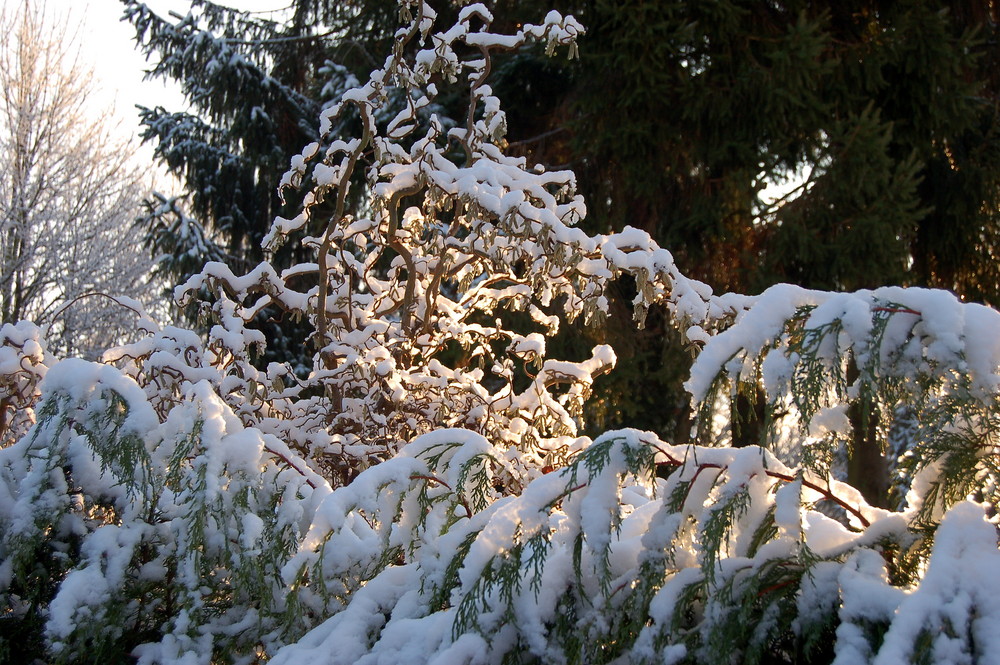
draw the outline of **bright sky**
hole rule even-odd
[[[93,66],[96,86],[95,105],[105,107],[92,109],[96,113],[106,112],[112,105],[123,122],[123,130],[137,134],[139,127],[135,104],[151,107],[159,105],[172,110],[181,110],[185,106],[177,85],[169,86],[160,81],[143,81],[143,72],[148,66],[143,56],[135,49],[133,27],[122,20],[123,6],[119,0],[35,0],[36,6],[44,5],[50,15],[67,16],[70,31],[79,26],[78,44],[84,64]],[[147,0],[147,4],[164,17],[170,10],[185,14],[190,4],[182,0]],[[287,6],[287,0],[232,0],[232,4],[246,9],[261,10]],[[0,5],[8,12],[16,8],[25,0],[0,0]]]
[[[148,65],[142,55],[135,49],[132,25],[121,21],[123,6],[119,0],[33,0],[39,5],[43,4],[51,15],[68,17],[70,31],[79,25],[78,43],[84,63],[93,66],[95,77],[94,113],[103,114],[113,108],[121,121],[123,131],[137,136],[139,128],[136,104],[152,108],[159,105],[171,110],[183,110],[184,102],[178,86],[160,81],[143,81],[143,74]],[[255,11],[264,11],[288,6],[288,0],[230,0],[229,5]],[[171,11],[184,15],[190,4],[184,0],[147,0],[147,4],[164,17]],[[802,182],[800,177],[795,177],[784,183],[772,184],[762,193],[765,200],[776,199]],[[0,0],[0,6],[9,11],[17,8],[23,0]],[[151,159],[152,147],[144,146],[140,153],[140,159]]]
[[[171,108],[179,108],[183,103],[178,88],[171,89],[159,82],[143,82],[143,71],[146,66],[143,56],[135,50],[131,25],[120,21],[123,12],[122,5],[116,0],[43,0],[48,17],[65,18],[70,33],[78,29],[76,41],[84,66],[93,68],[95,80],[94,113],[106,113],[111,106],[123,121],[123,129],[135,134],[139,127],[134,105],[139,104],[151,107],[161,105]],[[7,12],[16,9],[23,0],[0,0]],[[43,2],[36,0],[36,6],[41,6]]]
[[[177,108],[183,103],[177,86],[172,89],[157,81],[143,81],[143,72],[147,65],[144,58],[135,48],[133,38],[134,32],[130,24],[120,21],[124,7],[116,0],[48,0],[48,8],[69,15],[69,23],[81,22],[80,46],[83,58],[93,65],[96,77],[99,81],[103,101],[114,103],[120,113],[135,119],[134,104],[140,104],[151,107],[158,105]]]

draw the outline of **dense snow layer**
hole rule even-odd
[[[1000,590],[989,573],[999,564],[994,513],[998,498],[996,435],[1000,313],[934,290],[889,288],[838,295],[779,284],[758,296],[719,294],[678,272],[671,255],[638,228],[590,237],[575,224],[587,213],[571,172],[535,168],[503,153],[504,114],[486,79],[493,51],[537,41],[573,49],[581,25],[554,12],[510,36],[492,33],[488,7],[477,2],[461,9],[456,26],[432,34],[435,12],[423,2],[404,2],[408,22],[385,66],[322,112],[319,140],[293,157],[282,187],[309,186],[303,210],[291,219],[276,219],[264,244],[272,251],[301,231],[309,259],[281,272],[266,261],[240,276],[222,262],[210,262],[175,293],[212,319],[206,335],[142,321],[146,337],[106,352],[101,363],[50,358],[40,330],[25,322],[0,328],[0,599],[5,620],[42,620],[49,654],[69,661],[122,642],[143,665],[206,665],[216,661],[292,663],[499,663],[515,651],[543,662],[726,662],[827,649],[839,664],[927,661],[958,664],[995,661]],[[562,319],[608,315],[607,289],[623,274],[635,279],[637,322],[654,306],[665,307],[698,355],[687,386],[714,442],[728,442],[732,399],[761,390],[772,415],[764,447],[673,445],[634,429],[580,437],[583,406],[597,377],[614,369],[616,352],[603,343],[573,363],[545,355]],[[837,476],[837,457],[854,441],[855,411],[863,406],[885,434],[897,419],[915,423],[910,438],[893,448],[903,509],[877,509]],[[312,367],[256,366],[253,354],[268,341],[248,323],[271,306],[311,324]],[[471,106],[463,124],[437,115],[438,86],[462,85]],[[368,201],[353,218],[344,208],[349,186],[366,177]],[[531,329],[511,330],[499,309],[526,310]],[[361,137],[332,135],[358,120]]]

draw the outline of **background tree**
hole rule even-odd
[[[73,302],[94,291],[117,296],[152,296],[146,277],[151,262],[135,251],[135,234],[132,229],[145,184],[130,160],[134,151],[129,143],[115,138],[116,126],[98,115],[92,104],[92,74],[78,63],[66,24],[47,17],[44,8],[27,1],[16,12],[0,14],[0,29],[7,37],[0,49],[0,282],[0,321],[9,324],[26,318],[50,326],[52,350],[79,353],[104,346],[134,320],[134,314],[108,298],[92,297]]]
[[[558,9],[578,16],[588,32],[580,41],[582,64],[547,59],[539,47],[495,58],[492,86],[507,102],[510,151],[550,167],[572,167],[588,203],[587,231],[607,232],[631,225],[645,230],[673,252],[681,269],[721,291],[757,292],[779,281],[826,289],[872,288],[891,283],[948,288],[969,300],[1000,301],[996,263],[1000,202],[996,9],[982,2],[757,2],[750,0],[671,2],[583,0],[557,3]],[[153,71],[185,81],[195,104],[212,99],[222,125],[234,129],[265,105],[254,100],[241,109],[233,93],[249,62],[260,62],[254,76],[270,83],[247,89],[291,89],[322,107],[326,94],[352,77],[364,81],[394,24],[394,10],[379,2],[333,3],[301,1],[289,15],[331,29],[304,41],[295,23],[255,18],[202,1],[195,5],[204,18],[164,22],[147,11],[130,10],[146,48],[161,58]],[[619,371],[596,388],[598,397],[588,406],[591,421],[607,427],[630,423],[681,442],[691,435],[682,383],[691,358],[663,310],[652,310],[641,333],[615,323],[566,326],[552,348],[569,357],[606,341],[620,350]],[[276,144],[278,136],[242,129],[215,134],[149,123],[167,157],[196,144],[203,155],[218,149],[249,183],[274,165],[251,153]],[[750,389],[735,399],[732,437],[740,444],[763,441],[760,393]],[[523,16],[544,15],[547,4],[499,1],[492,6],[496,27],[512,29]],[[195,188],[223,162],[176,161]],[[626,277],[611,289],[614,309],[627,313],[637,288]],[[313,50],[294,67],[281,67],[279,54],[309,43]],[[238,38],[238,25],[253,25],[253,38]],[[782,197],[767,187],[786,183]]]
[[[581,41],[582,66],[574,70],[550,66],[541,69],[531,53],[517,55],[494,87],[504,96],[527,74],[558,94],[535,113],[511,111],[511,143],[541,163],[572,165],[590,205],[589,230],[600,231],[630,224],[645,229],[673,252],[683,270],[722,291],[756,292],[780,281],[826,289],[872,288],[892,283],[947,288],[968,298],[996,304],[1000,291],[996,265],[1000,181],[996,28],[996,7],[980,2],[649,2],[606,2],[598,0],[572,6],[589,31]],[[646,414],[630,422],[685,439],[688,423],[670,406],[683,400],[678,384],[688,365],[677,339],[663,333],[635,338],[606,399],[611,414]],[[734,400],[730,438],[740,444],[766,441],[762,392],[747,385]],[[871,478],[852,477],[873,502],[885,502],[888,476],[878,471],[882,453],[870,435],[858,437],[850,465]],[[651,374],[663,382],[657,391],[628,390]],[[789,179],[785,195],[775,198],[766,187]],[[874,422],[857,406],[851,418]],[[649,408],[647,394],[668,408]],[[594,336],[617,335],[608,328]]]
[[[264,259],[261,242],[276,215],[291,215],[301,201],[293,191],[280,198],[275,184],[288,167],[288,156],[319,137],[314,123],[322,106],[376,66],[372,53],[383,53],[390,43],[398,11],[395,3],[387,0],[362,0],[358,2],[293,2],[287,9],[274,12],[248,12],[201,0],[193,1],[188,15],[162,17],[138,0],[123,0],[126,18],[135,26],[139,45],[153,63],[148,76],[170,78],[179,83],[190,110],[142,109],[143,139],[154,144],[156,157],[184,184],[188,197],[182,206],[153,198],[147,202],[147,240],[160,260],[160,270],[178,282],[199,271],[205,260],[224,260],[233,270],[242,271]],[[255,323],[271,341],[264,360],[290,361],[307,372],[308,354],[300,343],[302,328],[271,309],[262,312]],[[273,259],[276,266],[286,267],[294,262],[293,249],[287,246]]]
[[[608,2],[597,0],[569,7],[589,29],[581,42],[582,66],[573,69],[552,64],[542,68],[533,54],[520,54],[499,71],[495,89],[515,102],[510,111],[510,144],[541,163],[571,165],[590,204],[589,230],[602,231],[630,224],[647,230],[674,253],[682,269],[722,291],[756,292],[781,281],[817,288],[870,288],[891,283],[944,287],[970,299],[997,302],[996,243],[1000,164],[997,160],[996,10],[987,3],[969,2],[660,2]],[[676,342],[664,350],[662,334],[635,344],[636,369],[662,365],[665,385],[658,395],[677,394],[669,367],[685,362]],[[519,113],[516,91],[525,75],[556,95]],[[750,409],[742,409],[742,440],[756,440]],[[609,394],[623,413],[632,409],[627,390]],[[790,192],[777,199],[765,188],[791,178]],[[659,432],[669,431],[668,421],[648,422]],[[622,357],[621,378],[629,376],[629,359]]]

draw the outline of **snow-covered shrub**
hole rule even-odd
[[[8,445],[23,436],[34,420],[34,405],[39,395],[38,384],[44,376],[50,360],[47,356],[46,346],[39,327],[23,320],[16,325],[6,324],[0,327],[0,447]]]
[[[733,323],[708,342],[695,361],[687,387],[701,411],[701,426],[710,428],[718,395],[762,389],[768,402],[768,420],[763,443],[779,452],[787,462],[834,475],[839,453],[865,445],[875,446],[890,456],[889,465],[895,472],[895,502],[916,511],[921,522],[934,525],[947,507],[971,495],[994,506],[1000,499],[997,481],[1000,470],[995,454],[1000,432],[1000,313],[986,306],[961,302],[952,293],[923,289],[890,287],[844,294],[812,291],[782,284],[733,306]]]
[[[494,52],[537,41],[572,50],[581,25],[552,11],[540,25],[525,24],[514,36],[490,33],[490,10],[477,2],[461,9],[456,26],[433,33],[434,11],[424,2],[402,4],[411,21],[399,31],[393,53],[371,77],[321,114],[321,143],[310,144],[292,159],[281,188],[307,188],[304,207],[294,219],[277,218],[263,244],[272,251],[301,233],[316,259],[279,272],[266,262],[242,277],[213,262],[178,289],[179,298],[190,303],[208,290],[215,298],[204,313],[218,323],[210,332],[210,345],[236,346],[245,336],[244,324],[266,307],[282,308],[288,317],[307,317],[315,332],[309,341],[316,349],[311,376],[301,381],[287,368],[281,370],[281,390],[299,396],[277,415],[261,413],[259,423],[283,437],[335,482],[346,482],[365,467],[389,457],[414,437],[440,427],[466,427],[511,450],[512,486],[519,486],[541,467],[560,465],[581,448],[576,436],[583,403],[595,378],[615,366],[613,350],[597,346],[590,357],[572,362],[546,358],[546,338],[556,333],[561,317],[602,317],[609,306],[603,290],[622,272],[634,275],[642,286],[635,304],[640,319],[650,304],[665,297],[677,276],[669,253],[654,246],[647,235],[634,229],[593,238],[573,226],[587,212],[571,171],[548,171],[504,154],[505,117],[487,82]],[[430,111],[444,92],[468,99],[464,122],[457,124]],[[499,309],[521,310],[529,323],[516,330],[505,323]],[[358,119],[359,133],[354,138],[330,134],[347,117]],[[349,196],[362,197],[364,216],[346,213]]]
[[[855,654],[878,650],[870,643],[886,631],[933,631],[935,616],[895,619],[894,612],[906,595],[887,580],[885,553],[910,547],[915,539],[904,515],[871,507],[849,486],[788,468],[760,447],[738,449],[667,445],[648,433],[621,430],[602,436],[562,470],[534,479],[520,495],[501,498],[466,517],[468,494],[454,471],[436,482],[437,503],[413,498],[425,485],[425,472],[414,458],[449,445],[471,460],[486,446],[466,432],[438,432],[410,444],[399,457],[362,473],[353,485],[335,490],[319,509],[317,523],[336,537],[349,524],[354,542],[381,542],[381,551],[411,552],[396,565],[383,568],[354,593],[349,605],[297,643],[279,651],[272,663],[322,662],[332,664],[418,661],[440,663],[524,663],[801,662],[867,662]],[[983,521],[980,507],[962,504],[956,512],[955,538],[973,538],[975,552],[954,551],[939,557],[996,558],[992,526]],[[962,630],[987,631],[999,617],[988,595],[976,592],[962,602]],[[361,557],[328,555],[327,574],[356,573],[370,566],[375,547]],[[844,524],[806,507],[821,500],[836,503],[848,514]],[[398,515],[397,528],[351,520],[353,515]],[[953,590],[945,585],[927,590],[928,604]],[[415,550],[411,531],[414,520],[425,532]],[[973,642],[973,649],[985,650],[986,642]]]
[[[246,654],[307,626],[308,618],[287,607],[280,569],[297,550],[316,501],[330,490],[327,484],[275,438],[244,427],[207,380],[185,386],[176,405],[162,421],[138,384],[111,366],[67,358],[48,371],[36,425],[15,444],[0,450],[0,555],[0,585],[7,610],[3,619],[8,625],[30,626],[44,605],[44,636],[52,656],[63,662],[108,662],[133,649],[153,662],[169,662],[188,652]],[[14,650],[13,631],[5,631],[4,647]]]
[[[996,443],[1000,313],[938,292],[900,288],[837,295],[782,285],[757,296],[719,295],[680,274],[669,253],[636,229],[592,238],[572,226],[586,211],[570,172],[550,172],[504,154],[502,111],[487,82],[494,52],[537,40],[572,51],[581,26],[555,12],[509,36],[490,33],[490,10],[478,3],[459,9],[457,25],[434,33],[434,12],[426,3],[404,0],[395,48],[383,67],[322,114],[320,142],[295,155],[281,186],[305,189],[305,207],[295,219],[277,219],[266,241],[272,250],[300,233],[316,259],[279,272],[266,262],[241,277],[214,262],[178,289],[178,297],[203,309],[208,335],[139,320],[146,337],[105,353],[102,364],[49,358],[37,330],[25,323],[0,330],[0,659],[166,664],[251,663],[799,663],[991,663],[1000,611],[996,582]],[[664,306],[698,354],[689,383],[704,440],[727,441],[727,405],[742,392],[765,395],[765,447],[729,448],[665,443],[652,433],[624,430],[590,440],[578,435],[581,407],[596,376],[613,369],[615,353],[607,346],[576,362],[546,358],[546,341],[564,317],[606,315],[605,290],[621,274],[635,279],[638,322],[650,306]],[[859,432],[893,452],[902,500],[891,509],[873,506],[836,475],[839,452],[860,444]],[[277,307],[313,327],[314,366],[306,379],[288,366],[254,364],[265,335],[247,326],[264,307]],[[469,100],[464,123],[450,123],[427,111],[446,92]],[[329,133],[352,113],[361,130],[354,138]],[[345,215],[347,196],[360,197],[365,215]]]

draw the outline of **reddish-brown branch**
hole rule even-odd
[[[829,489],[807,479],[802,479],[803,486],[820,494],[826,499],[835,503],[855,517],[863,527],[870,527],[870,522],[857,507],[838,497]],[[644,442],[665,457],[665,461],[656,463],[657,466],[681,467],[685,464],[684,460],[676,458],[660,446],[649,442]],[[724,469],[723,465],[713,463],[697,464],[695,472],[688,485],[684,500],[686,502],[692,486],[703,471],[709,469]],[[765,470],[765,474],[769,477],[789,483],[794,482],[797,477],[771,470]],[[582,484],[565,491],[559,498],[561,498],[586,486]]]
[[[820,494],[825,498],[835,503],[854,516],[866,528],[870,526],[870,522],[857,507],[838,497],[830,490],[816,483],[803,478],[802,480],[803,486]],[[686,503],[691,488],[702,471],[708,469],[723,469],[722,465],[708,463],[710,464],[699,464],[696,468],[694,476],[690,480],[684,499]],[[684,462],[673,457],[659,447],[653,446],[668,459],[657,464],[676,467],[683,466]],[[768,477],[790,483],[795,481],[797,477],[771,470],[764,471]]]
[[[682,507],[687,501],[691,491],[701,472],[707,469],[715,469],[720,470],[720,475],[723,467],[717,464],[700,464],[696,469],[685,490],[684,497],[680,505]],[[718,479],[718,474],[715,478]]]
[[[870,525],[870,521],[866,519],[859,509],[833,494],[830,490],[803,478],[802,481],[803,486],[819,493],[825,498],[837,504],[856,517],[861,524],[866,528]],[[787,482],[793,482],[797,478],[787,475],[772,471],[767,471],[768,476]]]
[[[759,598],[794,584],[798,580],[792,579],[768,586],[758,591],[757,596]]]
[[[317,489],[317,485],[312,481],[307,472],[300,468],[284,455],[272,449],[265,444],[264,448],[267,452],[283,461],[286,465],[302,475],[308,485],[314,489]]]
[[[901,307],[877,307],[871,310],[875,312],[898,313],[904,313],[922,316],[921,312],[909,308]]]
[[[548,504],[549,507],[551,507],[558,503],[564,498],[572,493],[584,488],[588,486],[588,483],[581,483],[571,488],[567,488]]]

